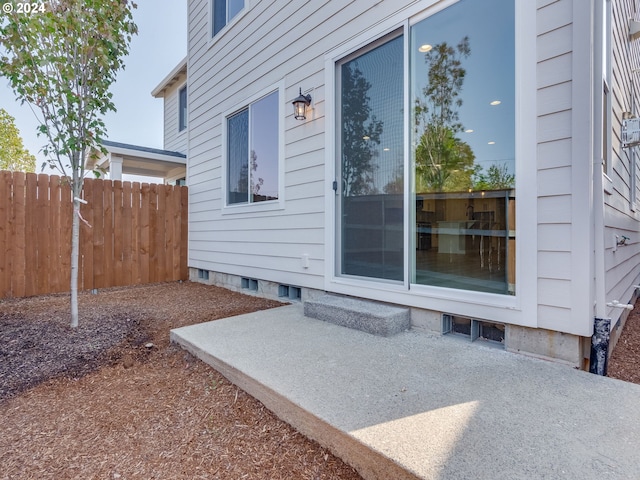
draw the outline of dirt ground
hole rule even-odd
[[[277,302],[243,295],[219,288],[186,282],[99,291],[96,296],[86,292],[80,296],[80,327],[70,330],[68,296],[58,295],[0,301],[0,479],[310,479],[361,479],[354,470],[274,416],[259,403],[202,362],[169,343],[169,329],[281,305]]]
[[[68,296],[58,295],[0,301],[0,479],[270,479],[338,479],[354,480],[362,478],[349,466],[275,417],[258,402],[206,365],[169,342],[169,329],[282,305],[277,302],[243,295],[219,288],[186,282],[104,290],[95,295],[86,292],[80,296],[80,327],[70,330]],[[609,376],[640,384],[640,313],[637,308],[631,314],[609,364]]]
[[[608,367],[608,376],[633,383],[640,384],[640,298],[636,303],[634,308],[629,315],[621,336],[609,360]]]

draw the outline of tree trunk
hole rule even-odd
[[[73,207],[72,230],[71,261],[71,276],[70,281],[71,303],[71,328],[77,328],[78,324],[78,282],[79,260],[79,244],[80,210],[80,203],[78,200],[80,193],[77,183],[77,179],[74,178],[72,187],[73,195]]]

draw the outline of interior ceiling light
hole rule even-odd
[[[465,133],[472,133],[475,131],[472,129],[469,129],[465,130]]]
[[[433,48],[432,45],[426,44],[424,44],[420,46],[418,50],[423,53],[429,52]]]
[[[488,143],[489,145],[493,145],[497,142],[493,141],[489,141]]]
[[[370,140],[370,137],[367,135],[366,135],[362,137],[364,141]]]
[[[501,104],[501,101],[499,100],[495,100],[491,102],[490,101],[490,105],[495,106]]]

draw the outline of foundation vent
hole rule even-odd
[[[443,334],[450,334],[468,338],[471,342],[480,341],[484,341],[492,345],[504,348],[505,336],[505,325],[503,324],[457,316],[450,314],[442,314],[442,330]]]

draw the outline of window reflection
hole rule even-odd
[[[415,180],[414,207],[414,229],[415,253],[413,261],[413,283],[515,295],[515,167],[514,0],[461,1],[413,26],[411,30],[411,74],[413,171]]]
[[[274,92],[251,105],[251,122],[250,185],[252,197],[251,201],[256,202],[274,200],[278,200],[278,93]]]
[[[245,203],[248,201],[248,180],[247,176],[248,168],[248,125],[249,111],[246,109],[228,118],[227,122],[228,126],[228,136],[227,140],[228,150],[228,204]]]

